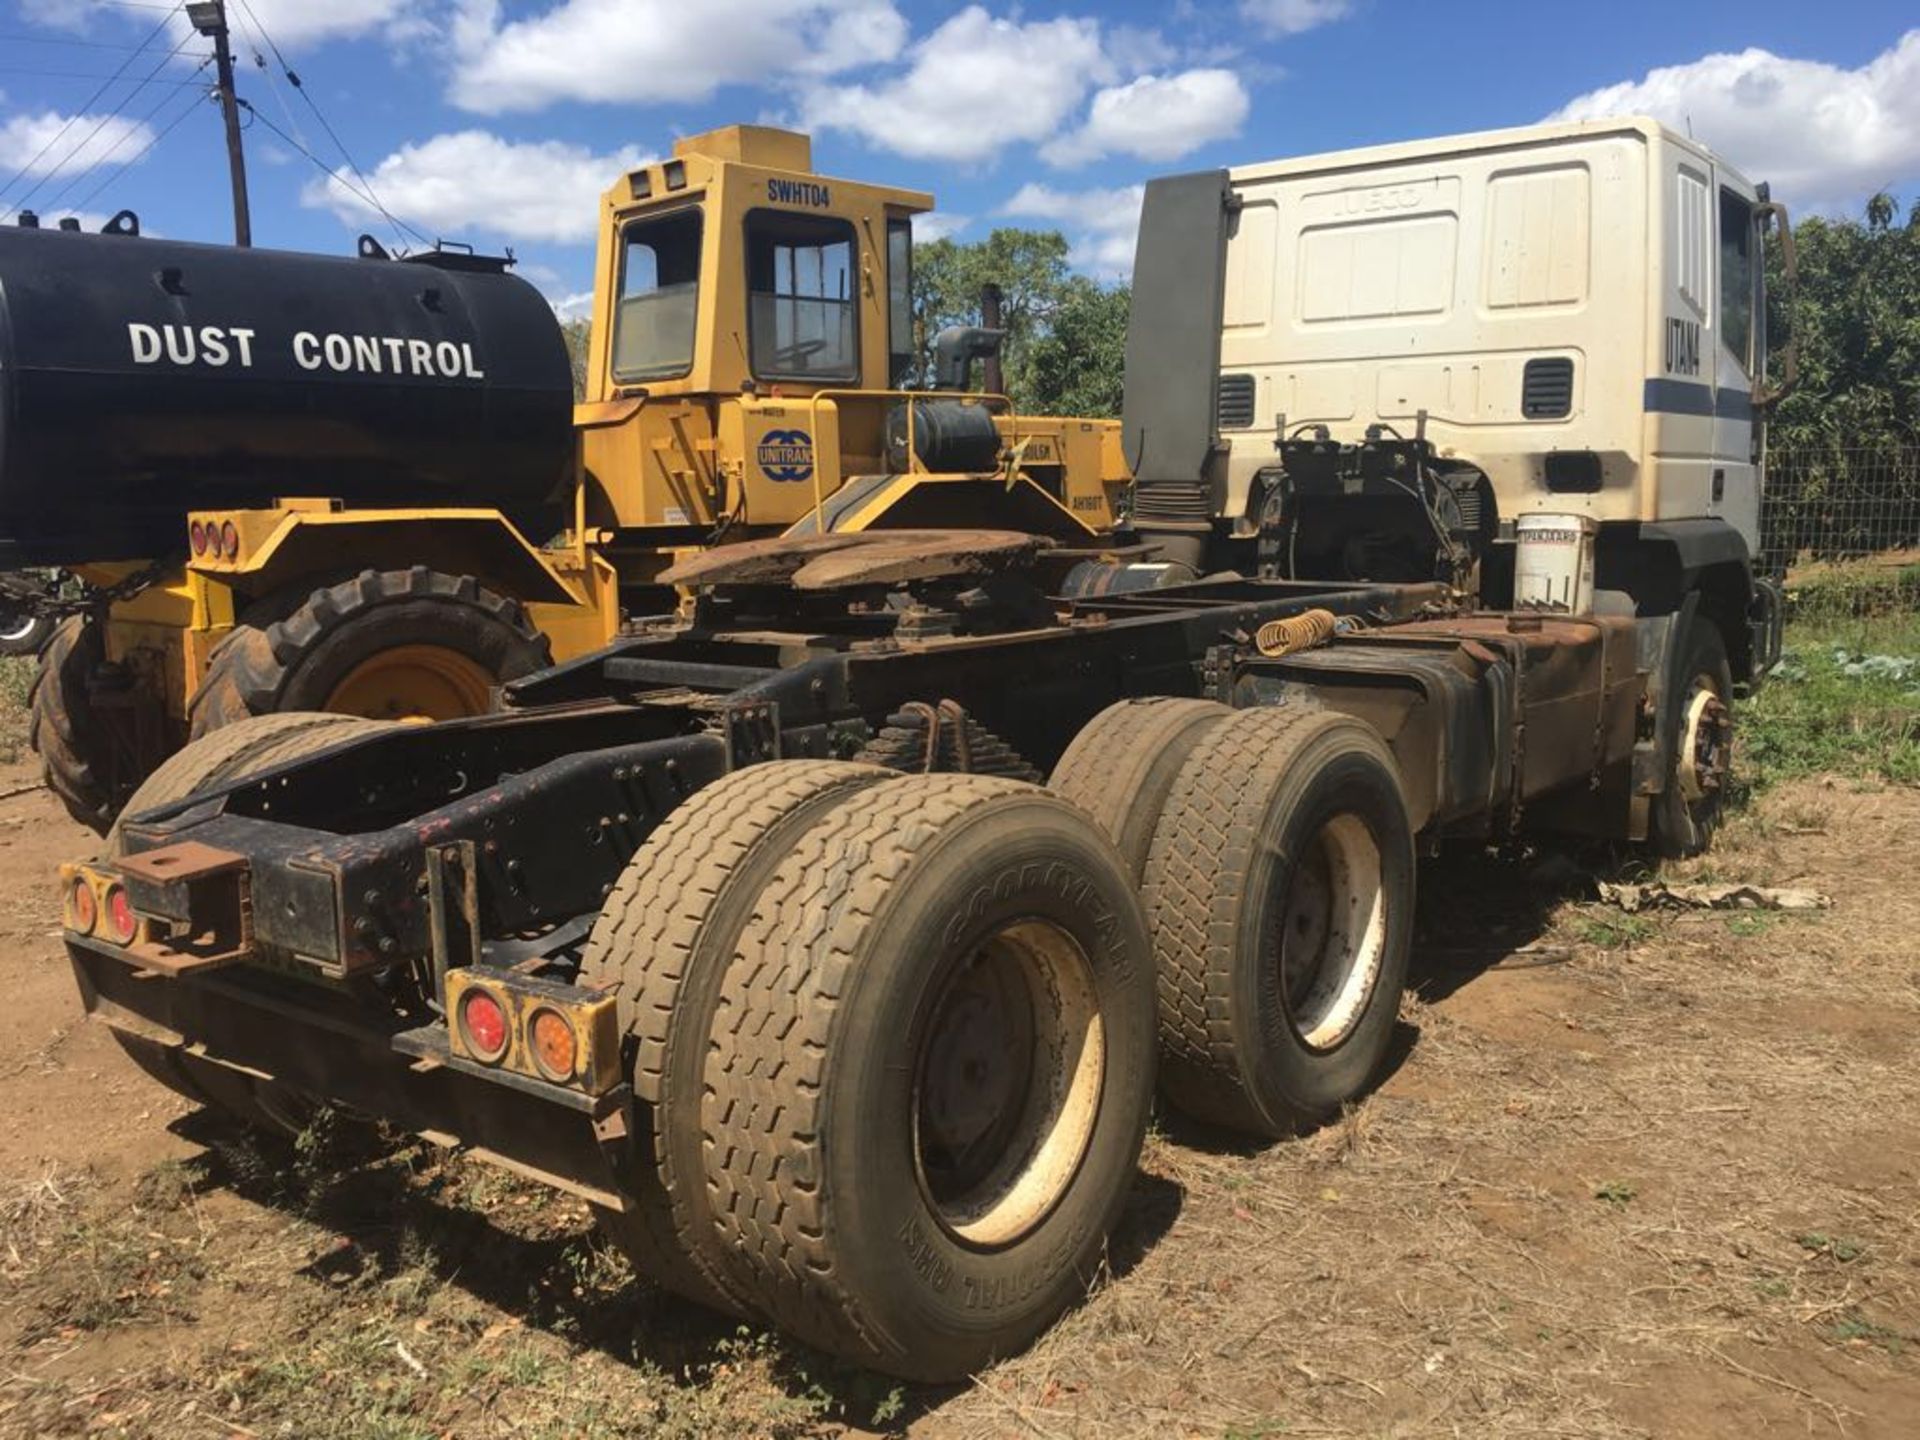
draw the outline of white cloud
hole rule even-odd
[[[564,324],[592,319],[595,295],[592,291],[570,293],[557,298],[549,296],[549,301],[558,319]]]
[[[20,17],[32,25],[78,32],[85,30],[91,21],[108,12],[91,0],[19,0]],[[150,27],[156,22],[149,21]]]
[[[530,242],[585,243],[596,235],[599,195],[622,174],[650,158],[633,146],[602,155],[562,141],[512,142],[482,130],[466,130],[403,146],[366,173],[373,190],[389,210],[427,232],[448,238],[478,235]],[[344,178],[311,181],[302,192],[303,205],[330,208],[347,224],[363,224],[379,219],[378,213]]]
[[[1780,57],[1762,49],[1706,56],[1689,64],[1655,69],[1643,77],[1578,96],[1549,119],[1576,120],[1645,113],[1694,135],[1756,179],[1771,180],[1777,193],[1805,205],[1851,200],[1885,185],[1920,178],[1920,30],[1911,30],[1887,50],[1857,69],[1845,69],[1823,62]]]
[[[1052,165],[1070,166],[1118,153],[1156,162],[1173,161],[1208,142],[1237,133],[1251,106],[1240,78],[1229,69],[1193,69],[1173,76],[1144,76],[1122,85],[1104,89],[1095,94],[1086,123],[1077,131],[1041,146],[1040,155]]]
[[[913,45],[903,74],[876,84],[815,84],[804,92],[801,108],[809,128],[849,130],[873,145],[916,158],[968,163],[986,161],[1010,142],[1040,142],[1056,135],[1093,85],[1115,78],[1113,63],[1103,49],[1098,21],[1068,17],[1028,23],[994,17],[977,4],[961,10]]]
[[[457,106],[480,113],[534,110],[558,101],[652,104],[704,100],[726,85],[762,86],[798,75],[817,76],[894,59],[908,40],[909,24],[889,0],[627,0],[564,0],[529,18],[504,20],[498,0],[461,0],[449,33],[456,62],[449,97]]]
[[[70,117],[51,110],[33,114],[17,114],[0,125],[0,173],[38,178],[75,174],[135,157],[154,137],[151,125],[114,116],[86,114]]]
[[[1242,0],[1240,8],[1242,15],[1270,34],[1279,35],[1297,34],[1344,18],[1352,12],[1354,0]]]
[[[1082,269],[1105,278],[1125,277],[1131,274],[1139,216],[1145,190],[1141,185],[1068,191],[1029,181],[1000,210],[1006,216],[1045,221],[1060,227],[1073,243],[1073,263]]]
[[[950,237],[965,229],[970,222],[971,217],[938,211],[916,214],[911,221],[913,236],[916,242],[927,242]]]

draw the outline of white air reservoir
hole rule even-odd
[[[1584,615],[1592,612],[1594,584],[1594,551],[1597,522],[1587,515],[1535,513],[1518,516],[1516,527],[1517,548],[1514,585],[1514,607]]]

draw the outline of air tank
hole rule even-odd
[[[571,368],[559,327],[545,299],[498,261],[445,250],[394,261],[367,240],[354,258],[167,241],[139,236],[122,222],[119,234],[0,228],[0,566],[161,557],[181,551],[188,510],[270,504],[275,498],[332,497],[354,506],[465,506],[498,508],[536,531],[558,518],[573,457]]]

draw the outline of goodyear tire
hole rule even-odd
[[[412,570],[368,571],[305,595],[273,597],[221,641],[188,708],[194,738],[250,716],[289,711],[330,711],[380,719],[447,719],[485,711],[492,687],[550,664],[550,649],[518,603],[486,588],[471,576],[454,577],[416,566]]]
[[[1333,713],[1285,708],[1239,711],[1207,733],[1182,767],[1152,839],[1143,889],[1158,974],[1163,1083],[1170,1100],[1198,1119],[1266,1136],[1284,1135],[1331,1117],[1371,1082],[1390,1042],[1408,962],[1414,891],[1414,852],[1406,806],[1394,760],[1375,731],[1359,720]]]
[[[1698,855],[1710,846],[1724,809],[1732,752],[1732,676],[1724,642],[1717,625],[1696,615],[1683,633],[1679,683],[1662,699],[1667,708],[1667,733],[1673,737],[1666,786],[1652,800],[1649,818],[1649,839],[1656,852],[1667,859]]]
[[[631,1209],[598,1211],[601,1223],[643,1276],[707,1307],[738,1315],[753,1314],[752,1297],[733,1283],[715,1248],[702,1160],[701,1098],[704,1062],[722,980],[759,893],[796,840],[844,796],[895,776],[879,767],[833,761],[774,761],[743,768],[702,789],[675,810],[636,852],[602,909],[583,956],[582,979],[616,985],[627,1072],[637,1096]]]
[[[131,816],[174,802],[201,788],[231,781],[385,727],[381,722],[334,714],[295,713],[254,717],[189,744],[162,764],[135,792],[122,815]],[[110,1031],[123,1050],[152,1078],[188,1099],[254,1127],[277,1132],[298,1131],[312,1107],[305,1098],[282,1084],[234,1071],[169,1044],[115,1029]],[[120,823],[116,821],[107,835],[107,855],[124,854]]]
[[[1115,842],[1136,882],[1142,880],[1153,831],[1180,769],[1201,739],[1233,711],[1217,702],[1186,698],[1159,697],[1122,701],[1102,711],[1078,733],[1057,764],[1048,782],[1049,789],[1084,808]]]
[[[1137,898],[1112,845],[1077,808],[1033,786],[978,775],[910,776],[852,793],[802,836],[768,881],[726,972],[704,1071],[705,1168],[719,1248],[737,1283],[770,1319],[818,1346],[907,1379],[952,1382],[1023,1346],[1087,1291],[1133,1176],[1151,1098],[1154,1052],[1151,964]]]
[[[89,686],[91,676],[104,660],[104,642],[100,627],[88,614],[76,614],[63,619],[42,651],[29,694],[29,745],[40,757],[46,784],[76,821],[104,835],[118,810],[122,795],[116,794],[110,777],[112,768],[111,735],[94,711]]]

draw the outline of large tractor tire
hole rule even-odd
[[[1654,850],[1666,859],[1698,855],[1710,846],[1724,811],[1731,768],[1733,734],[1731,669],[1721,631],[1710,620],[1695,616],[1681,635],[1680,680],[1663,698],[1667,734],[1672,737],[1667,779],[1663,790],[1653,797],[1649,818],[1649,839]]]
[[[90,687],[91,677],[104,660],[104,641],[100,626],[86,613],[63,618],[44,648],[29,693],[29,744],[41,759],[46,784],[76,821],[100,834],[105,832],[120,806],[110,774],[113,739],[104,721],[95,713]]]
[[[1152,839],[1143,890],[1157,967],[1163,1086],[1172,1102],[1199,1120],[1265,1136],[1283,1136],[1328,1119],[1372,1082],[1387,1051],[1405,981],[1413,919],[1415,857],[1408,813],[1395,762],[1375,730],[1355,718],[1321,711],[1282,708],[1238,711],[1208,732],[1181,768]]]
[[[1077,808],[1031,785],[980,775],[916,775],[855,791],[798,839],[767,883],[724,977],[704,1071],[704,1161],[720,1255],[764,1315],[812,1344],[912,1381],[953,1382],[1022,1347],[1086,1292],[1130,1187],[1150,1105],[1154,1064],[1152,967],[1137,896],[1112,845]]]
[[[1114,841],[1137,884],[1142,879],[1153,832],[1182,766],[1202,739],[1233,712],[1218,702],[1188,698],[1159,697],[1122,701],[1102,711],[1078,733],[1061,758],[1047,783],[1051,790],[1085,809]]]
[[[289,713],[250,718],[194,742],[167,759],[136,791],[121,814],[131,816],[177,801],[199,789],[236,780],[385,727],[381,722],[337,714]],[[299,1130],[311,1108],[305,1098],[281,1084],[233,1071],[172,1045],[113,1029],[111,1033],[124,1051],[152,1078],[186,1098],[256,1128],[283,1133]],[[117,820],[107,834],[107,854],[113,858],[125,852],[120,824]]]
[[[644,1276],[707,1307],[744,1317],[755,1313],[751,1297],[734,1283],[716,1252],[702,1157],[701,1100],[704,1062],[724,974],[763,887],[800,836],[854,790],[897,778],[886,769],[841,761],[770,761],[737,771],[697,792],[651,834],[632,859],[602,909],[583,956],[581,979],[616,986],[625,1065],[637,1098],[630,1209],[599,1211],[601,1224]]]
[[[484,587],[471,576],[456,577],[414,566],[411,570],[367,571],[321,589],[269,599],[220,642],[188,709],[194,739],[246,717],[289,711],[325,711],[386,720],[445,720],[486,712],[494,687],[550,664],[550,649],[519,604]]]

